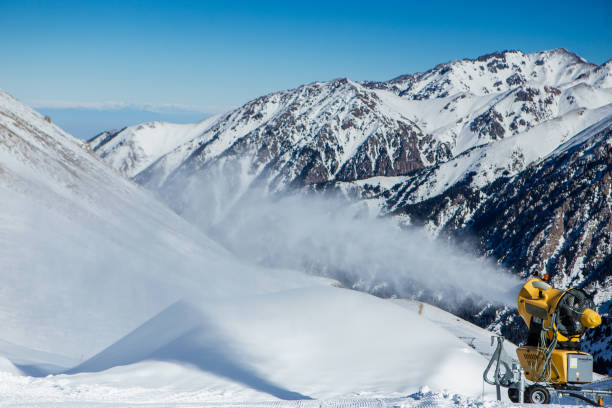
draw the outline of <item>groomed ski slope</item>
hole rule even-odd
[[[5,403],[0,401],[0,407],[26,407],[37,408],[60,407],[132,407],[155,408],[171,407],[232,408],[320,408],[324,407],[353,408],[504,408],[532,408],[540,406],[554,408],[576,408],[576,405],[563,405],[553,404],[547,405],[517,404],[472,398],[443,392],[434,392],[425,387],[415,393],[403,396],[378,398],[365,396],[318,400],[283,401],[234,401],[223,396],[207,395],[209,399],[204,402],[185,402],[183,394],[167,395],[169,399],[163,402],[158,400],[153,402],[146,396],[142,396],[142,402],[118,400],[114,389],[108,388],[84,386],[71,392],[81,393],[97,399],[84,401],[67,401],[65,385],[54,383],[49,383],[44,386],[39,385],[42,398],[36,401],[32,398],[25,399],[19,402]],[[142,395],[143,390],[134,388],[131,397]],[[0,372],[0,377],[4,382],[8,379]],[[197,395],[206,395],[204,392]],[[19,386],[25,386],[22,382]]]

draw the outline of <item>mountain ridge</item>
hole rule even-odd
[[[369,93],[365,82],[360,83],[341,78],[326,82],[316,82],[291,90],[283,91],[258,98],[231,113],[216,117],[223,123],[235,123],[233,130],[216,128],[208,135],[202,133],[201,140],[191,139],[181,146],[178,142],[175,151],[187,150],[203,152],[207,149],[202,144],[215,143],[213,139],[225,134],[226,146],[222,150],[237,146],[230,146],[235,142],[258,130],[270,133],[285,133],[278,136],[284,139],[287,133],[294,135],[294,129],[299,128],[310,133],[312,137],[319,139],[315,145],[316,157],[309,162],[313,164],[314,169],[297,168],[294,172],[306,171],[303,178],[311,182],[319,182],[323,176],[329,181],[330,177],[336,177],[341,165],[347,166],[340,176],[346,179],[363,178],[374,175],[390,175],[405,174],[415,169],[445,160],[477,144],[504,137],[504,133],[514,134],[527,130],[543,120],[547,120],[572,108],[572,99],[576,99],[575,93],[579,93],[578,105],[586,104],[585,100],[591,99],[591,89],[568,91],[563,106],[559,106],[560,112],[550,112],[548,105],[560,103],[560,94],[557,89],[541,86],[536,88],[530,87],[528,83],[521,83],[513,98],[519,106],[515,107],[511,104],[506,112],[499,112],[485,100],[484,105],[479,101],[482,97],[461,94],[439,107],[441,111],[458,109],[452,105],[465,105],[464,98],[486,108],[478,110],[480,114],[470,118],[470,124],[466,130],[464,124],[451,128],[447,125],[437,129],[428,129],[426,122],[416,122],[408,116],[412,113],[409,105],[399,106],[406,98],[394,100],[395,105],[390,105],[380,101],[380,97],[390,96]],[[350,137],[350,131],[368,132],[367,122],[355,129],[355,121],[360,119],[350,115],[344,115],[343,120],[330,123],[330,117],[341,113],[329,109],[314,113],[317,117],[311,118],[311,122],[292,123],[299,119],[291,114],[291,110],[299,110],[292,101],[302,103],[311,101],[326,92],[335,98],[331,99],[324,95],[320,109],[335,103],[351,103],[345,99],[362,98],[363,104],[353,104],[354,114],[360,115],[366,112],[371,116],[370,124],[380,125],[380,117],[394,118],[414,130],[416,136],[409,144],[411,153],[398,161],[393,159],[394,149],[382,149],[388,151],[382,152],[375,147],[364,145],[361,154],[369,157],[355,157],[352,163],[347,163],[345,150],[352,152],[356,151],[352,144],[358,141]],[[265,145],[260,139],[258,156],[270,154],[270,147],[277,148],[281,144],[279,140],[271,146]],[[367,142],[373,144],[385,144],[397,141],[376,137],[368,140],[360,139],[361,145]],[[538,56],[558,53],[545,53],[525,54],[528,60],[539,61]],[[600,92],[596,88],[595,92],[600,99],[610,100],[608,92]],[[505,117],[522,107],[524,112],[512,116],[513,120],[501,118],[502,113]],[[161,155],[153,155],[150,160],[140,167],[150,167]],[[603,67],[572,60],[572,63],[582,63],[581,69]],[[397,125],[386,123],[389,132],[401,132]],[[463,121],[462,116],[449,115],[449,122]],[[169,173],[177,169],[171,165],[158,164],[158,167],[167,167],[165,171]],[[103,156],[115,154],[98,146],[99,154]],[[277,107],[278,99],[289,99],[281,110]],[[325,139],[330,129],[341,136]],[[175,160],[183,161],[189,159],[177,153]],[[477,134],[482,141],[475,144],[472,134]],[[292,99],[304,95],[293,96],[300,93],[305,94],[306,99]],[[336,92],[337,87],[344,87],[347,92]],[[496,98],[507,99],[512,95],[503,96],[503,92]],[[312,127],[312,122],[324,124],[319,127]],[[441,99],[433,93],[428,99]],[[91,143],[100,145],[95,137]],[[134,177],[135,172],[129,172],[127,176]],[[435,68],[424,73],[434,73]],[[326,114],[327,118],[318,116],[322,113]],[[286,122],[282,128],[283,114]],[[208,152],[208,156],[218,154],[213,152]],[[296,143],[297,138],[293,137],[292,144]],[[276,169],[283,173],[288,169]],[[499,105],[500,100],[496,100],[494,105]],[[158,168],[151,172],[160,173]],[[390,164],[392,171],[386,171]],[[277,160],[287,160],[277,156]],[[460,60],[460,62],[479,60]],[[360,169],[351,171],[351,167]],[[309,151],[305,151],[304,156],[308,155]],[[241,134],[238,126],[243,128]],[[400,164],[396,169],[394,163]],[[112,160],[123,160],[119,157]],[[200,162],[204,155],[200,154]],[[551,85],[558,85],[557,81]],[[252,160],[257,162],[257,157]]]

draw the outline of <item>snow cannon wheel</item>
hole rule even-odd
[[[526,389],[525,398],[525,402],[529,403],[546,404],[550,404],[550,395],[549,391],[545,387],[538,385],[532,385]]]
[[[519,390],[515,388],[508,388],[508,396],[511,402],[516,403],[520,402],[519,401]]]

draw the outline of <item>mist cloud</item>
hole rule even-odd
[[[419,228],[403,229],[392,218],[380,218],[363,203],[351,203],[341,198],[299,194],[280,197],[271,195],[263,190],[247,189],[248,179],[234,172],[223,172],[216,168],[183,182],[180,196],[173,194],[166,199],[186,217],[241,258],[267,267],[296,269],[312,274],[333,278],[351,288],[386,297],[419,298],[437,299],[447,304],[459,304],[467,300],[480,298],[494,304],[514,306],[520,280],[489,260],[468,253],[448,243],[433,239]]]

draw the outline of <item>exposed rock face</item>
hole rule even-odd
[[[503,119],[500,113],[498,113],[493,107],[484,113],[475,118],[470,125],[470,130],[478,135],[479,138],[483,138],[488,137],[493,140],[504,138],[505,131],[502,123]]]
[[[397,114],[388,114],[378,96],[375,92],[347,79],[340,79],[325,83],[315,83],[293,90],[261,97],[222,117],[194,139],[164,156],[136,176],[136,180],[145,185],[165,188],[184,175],[202,171],[219,165],[228,166],[230,162],[240,162],[239,167],[248,174],[254,184],[264,186],[272,191],[294,188],[335,180],[352,180],[380,176],[394,176],[407,174],[425,166],[419,145],[424,136],[420,128],[407,118]],[[425,149],[437,149],[436,142],[426,145]]]

